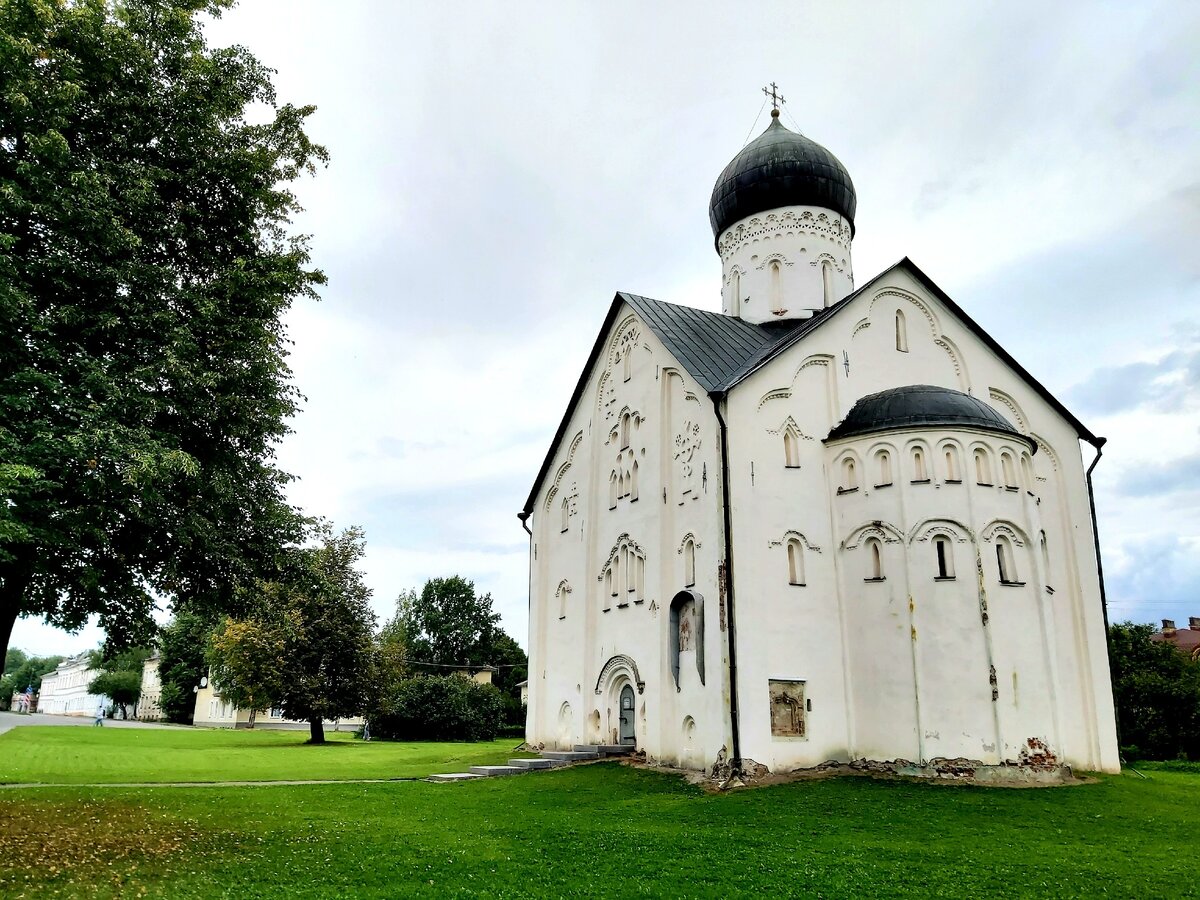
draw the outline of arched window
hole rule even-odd
[[[1049,582],[1049,573],[1050,563],[1048,551],[1048,545],[1046,533],[1040,530],[1039,540],[1043,566],[1043,574],[1045,581]]]
[[[783,302],[781,280],[781,265],[779,260],[772,260],[769,266],[770,286],[771,308],[772,312],[783,312]]]
[[[638,464],[635,460],[633,464],[629,481],[630,487],[630,496],[631,502],[638,500]]]
[[[621,431],[620,435],[621,443],[621,449],[627,449],[630,445],[630,423],[631,417],[629,413],[623,413],[621,420]]]
[[[619,488],[617,472],[615,470],[610,474],[609,493],[609,509],[616,509],[619,494]]]
[[[1034,478],[1032,472],[1032,466],[1028,455],[1022,454],[1021,459],[1021,472],[1024,485],[1027,491],[1033,494],[1034,488]]]
[[[561,506],[561,531],[565,533],[568,529],[569,523],[569,506],[568,499],[564,497]]]
[[[823,296],[823,303],[825,307],[831,306],[835,302],[833,280],[833,267],[830,261],[827,259],[822,261],[821,267]]]
[[[944,456],[946,472],[945,481],[953,483],[957,483],[961,481],[959,470],[957,451],[953,446],[946,446],[944,449]]]
[[[868,538],[865,545],[867,556],[867,567],[868,574],[865,580],[872,581],[883,580],[884,576],[883,572],[881,546],[877,538]]]
[[[895,315],[895,333],[896,351],[908,352],[908,347],[906,325],[904,313],[900,310],[896,310]]]
[[[858,486],[856,469],[853,457],[847,457],[843,460],[842,467],[842,485],[840,489],[842,492],[856,490]]]
[[[609,598],[616,595],[613,589],[613,573],[611,569],[607,569],[604,574],[604,592],[603,597],[605,608],[609,608]]]
[[[1004,482],[1006,488],[1017,489],[1017,485],[1015,469],[1012,456],[1009,453],[1005,452],[1001,454],[1001,465]]]
[[[730,287],[730,299],[729,308],[732,315],[741,317],[741,296],[740,273],[736,270],[731,274]]]
[[[1002,584],[1015,584],[1019,583],[1013,557],[1012,545],[1007,537],[999,535],[996,539],[996,549],[999,579]]]
[[[785,428],[783,437],[785,456],[785,466],[788,468],[799,468],[799,458],[798,437],[792,429],[789,427]]]
[[[937,572],[937,577],[943,579],[949,579],[954,577],[953,556],[951,542],[949,538],[943,535],[934,537],[933,542],[936,556]]]
[[[612,563],[612,583],[611,588],[612,596],[616,597],[621,589],[622,583],[620,579],[623,551],[617,554]]]
[[[914,475],[913,481],[925,482],[929,480],[926,467],[924,451],[920,448],[914,448],[912,452]]]
[[[788,564],[789,572],[789,584],[803,586],[805,582],[803,548],[801,542],[795,538],[790,538],[787,543]]]
[[[876,460],[878,468],[878,480],[875,487],[888,486],[892,484],[891,462],[890,453],[885,450],[881,450],[876,455]]]
[[[977,485],[991,486],[993,482],[991,477],[990,460],[986,450],[982,448],[977,448],[974,452]]]
[[[558,587],[559,615],[559,620],[566,619],[567,607],[567,596],[571,589],[564,583]]]
[[[636,601],[641,602],[644,598],[645,574],[645,557],[639,554],[636,557],[636,583],[635,587],[636,593]]]
[[[626,350],[623,360],[623,379],[626,383],[631,380],[632,372],[633,346],[631,344]]]
[[[686,587],[694,586],[696,582],[695,571],[695,545],[693,540],[689,538],[685,542],[683,550],[684,572],[684,582]]]

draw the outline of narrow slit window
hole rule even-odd
[[[783,438],[785,454],[785,466],[788,468],[799,468],[798,438],[791,428],[785,429]]]
[[[623,413],[621,420],[621,449],[627,449],[630,445],[630,417],[629,413]]]
[[[783,312],[783,303],[781,279],[781,266],[779,260],[773,260],[769,265],[770,282],[771,308],[773,312]]]
[[[610,476],[609,491],[609,508],[612,509],[616,508],[619,494],[618,493],[619,486],[617,472],[613,471]]]
[[[878,469],[878,480],[876,484],[877,487],[888,486],[892,484],[891,461],[890,454],[886,451],[880,451],[876,457]]]
[[[1040,547],[1043,565],[1043,574],[1046,581],[1049,582],[1049,575],[1050,561],[1048,551],[1048,546],[1047,537],[1044,530],[1040,532]]]
[[[949,538],[942,536],[936,536],[934,540],[937,568],[937,578],[948,579],[954,577],[952,547]]]
[[[843,462],[842,468],[843,470],[842,489],[846,491],[857,489],[857,477],[855,464],[852,458],[847,457]]]
[[[960,482],[960,478],[956,451],[953,447],[946,447],[944,453],[946,472],[946,481],[953,482]]]
[[[627,593],[635,593],[637,589],[637,570],[638,556],[627,548],[625,552],[626,554],[626,579],[627,577],[626,590]]]
[[[1025,488],[1032,493],[1034,490],[1034,480],[1032,472],[1032,466],[1028,456],[1022,454],[1021,459],[1021,473]]]
[[[645,557],[639,554],[636,557],[636,599],[640,601],[644,599],[645,577]]]
[[[565,619],[567,611],[567,596],[569,589],[564,585],[559,587],[558,594],[560,619]]]
[[[825,307],[831,306],[834,301],[833,267],[830,261],[827,259],[822,261],[821,270],[822,277],[823,303]]]
[[[633,358],[632,345],[626,349],[623,360],[623,380],[626,382],[630,381],[632,376],[632,360]]]
[[[799,540],[795,538],[790,538],[787,544],[789,575],[789,584],[803,586],[805,582],[804,575],[804,567],[803,548]]]
[[[635,461],[632,466],[630,480],[630,497],[631,501],[636,501],[638,498],[638,463]]]
[[[912,451],[914,474],[914,480],[919,481],[924,481],[928,480],[928,476],[925,463],[925,457],[922,449],[917,448]]]
[[[896,310],[895,317],[895,334],[896,350],[902,352],[908,352],[908,347],[905,316],[901,310]]]
[[[561,505],[561,532],[567,532],[569,525],[569,506],[568,499],[564,498]]]
[[[974,456],[976,472],[976,478],[977,484],[988,486],[992,485],[990,462],[986,450],[981,448],[974,451]]]
[[[684,583],[686,587],[694,586],[696,582],[695,573],[695,545],[693,540],[689,539],[685,542],[683,555],[684,559]]]
[[[1001,465],[1005,486],[1009,488],[1016,488],[1017,486],[1014,463],[1011,455],[1004,452],[1001,456]]]
[[[612,578],[611,593],[613,597],[617,596],[621,588],[621,582],[620,578],[621,570],[621,554],[619,551],[612,564]]]
[[[883,572],[881,548],[879,540],[872,538],[867,541],[866,546],[868,558],[868,573],[867,580],[882,580],[884,576]]]
[[[732,274],[730,284],[730,301],[729,308],[732,315],[741,317],[741,295],[740,272],[735,270]]]
[[[1017,575],[1014,564],[1011,544],[1006,537],[998,537],[996,543],[996,549],[999,578],[1002,584],[1014,584],[1018,583]]]

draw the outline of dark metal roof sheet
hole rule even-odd
[[[806,205],[830,209],[844,216],[850,223],[853,232],[856,209],[856,192],[847,169],[830,151],[813,141],[784,127],[776,117],[768,128],[733,158],[717,179],[710,201],[710,218],[715,240],[731,225],[753,214],[790,205]]]
[[[928,385],[909,385],[889,389],[860,398],[842,421],[830,431],[827,441],[893,430],[921,427],[966,427],[1002,433],[1032,445],[1032,441],[1019,433],[1011,423],[986,403],[970,395],[944,387]]]

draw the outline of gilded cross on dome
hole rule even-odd
[[[778,93],[776,82],[771,82],[769,86],[762,89],[763,93],[770,97],[773,107],[773,113],[778,114],[781,105],[786,102],[782,94]]]

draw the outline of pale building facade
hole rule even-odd
[[[161,658],[159,652],[155,652],[144,662],[141,685],[141,690],[137,707],[137,718],[148,721],[157,721],[163,718],[161,703],[162,686],[159,674],[159,665]]]
[[[1085,770],[1119,769],[1096,545],[1080,441],[1103,444],[907,258],[857,287],[850,258],[856,198],[848,173],[826,149],[782,127],[777,119],[721,173],[709,209],[722,268],[722,315],[618,293],[521,516],[531,534],[528,742],[560,749],[578,743],[634,743],[652,759],[689,768],[710,768],[734,757],[782,772],[829,761],[969,759],[988,766],[1045,754]]]
[[[89,653],[83,654],[63,660],[54,671],[43,676],[38,697],[38,712],[47,714],[81,716],[95,716],[98,710],[106,709],[109,704],[108,698],[91,694],[87,686],[100,673],[89,668]]]
[[[250,710],[238,707],[222,697],[210,678],[205,676],[196,691],[192,725],[199,727],[241,729],[250,728]],[[275,707],[258,711],[255,716],[253,728],[268,730],[308,730],[309,726],[308,720],[296,720],[285,718],[281,708]],[[362,716],[356,716],[327,721],[323,724],[329,731],[352,730],[363,727],[365,720]]]

